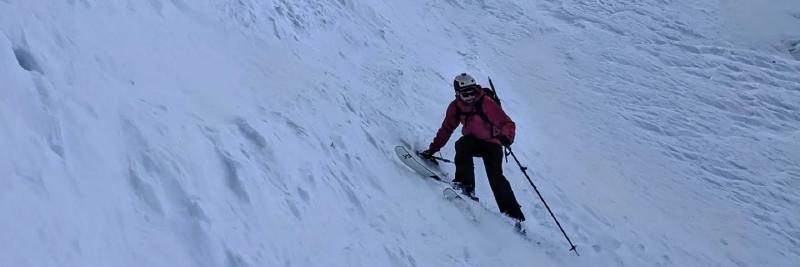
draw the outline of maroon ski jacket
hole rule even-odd
[[[484,141],[493,143],[500,144],[498,136],[504,136],[513,143],[515,135],[515,124],[494,100],[484,94],[483,90],[478,90],[479,94],[476,101],[472,104],[468,104],[464,102],[458,97],[449,104],[446,111],[446,115],[442,124],[429,148],[432,151],[439,151],[447,142],[455,129],[462,123],[462,135],[468,135]],[[489,121],[487,122],[478,115],[475,104],[480,101],[483,112]],[[461,113],[457,116],[457,106]]]

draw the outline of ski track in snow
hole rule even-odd
[[[151,0],[138,2],[70,0],[57,3],[0,0],[0,208],[0,266],[510,266],[535,264],[545,266],[798,266],[800,260],[800,105],[800,36],[779,31],[782,40],[764,40],[758,45],[732,37],[727,6],[732,0],[697,3],[693,1],[419,1],[405,2],[359,1]],[[510,222],[498,214],[480,160],[476,160],[477,193],[483,206],[460,207],[442,198],[440,188],[417,176],[394,157],[393,147],[400,144],[423,150],[433,136],[452,97],[450,77],[467,70],[485,84],[491,75],[507,110],[517,123],[516,152],[582,255],[575,258],[549,214],[512,161],[504,168],[526,215],[529,241],[513,233]],[[789,24],[769,26],[790,28],[799,23],[800,6],[777,3]],[[441,153],[451,159],[457,132]],[[453,166],[442,166],[441,171],[452,176]]]

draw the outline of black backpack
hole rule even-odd
[[[484,92],[485,96],[487,96],[489,97],[502,109],[501,101],[494,90],[489,88],[482,88]]]

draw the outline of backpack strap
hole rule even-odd
[[[477,113],[482,119],[493,127],[495,126],[491,123],[491,122],[488,117],[483,110],[482,105],[483,101],[482,97],[475,105],[475,113]]]
[[[479,101],[481,102],[476,103],[476,112],[482,119],[484,121],[490,125],[490,132],[492,137],[495,137],[495,129],[497,128],[489,119],[487,114],[483,111],[482,104],[483,101]]]
[[[475,111],[473,112],[463,112],[457,104],[456,107],[456,116],[460,119],[462,114],[467,116],[471,115],[476,114],[485,122],[489,124],[491,127],[490,131],[494,136],[494,131],[496,127],[489,119],[487,114],[483,111],[482,104],[486,95],[485,95],[477,99],[474,108],[475,106]]]

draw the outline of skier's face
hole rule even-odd
[[[458,95],[461,99],[463,101],[468,104],[472,104],[475,100],[478,94],[477,90],[473,89],[468,89],[466,90],[461,90]]]

